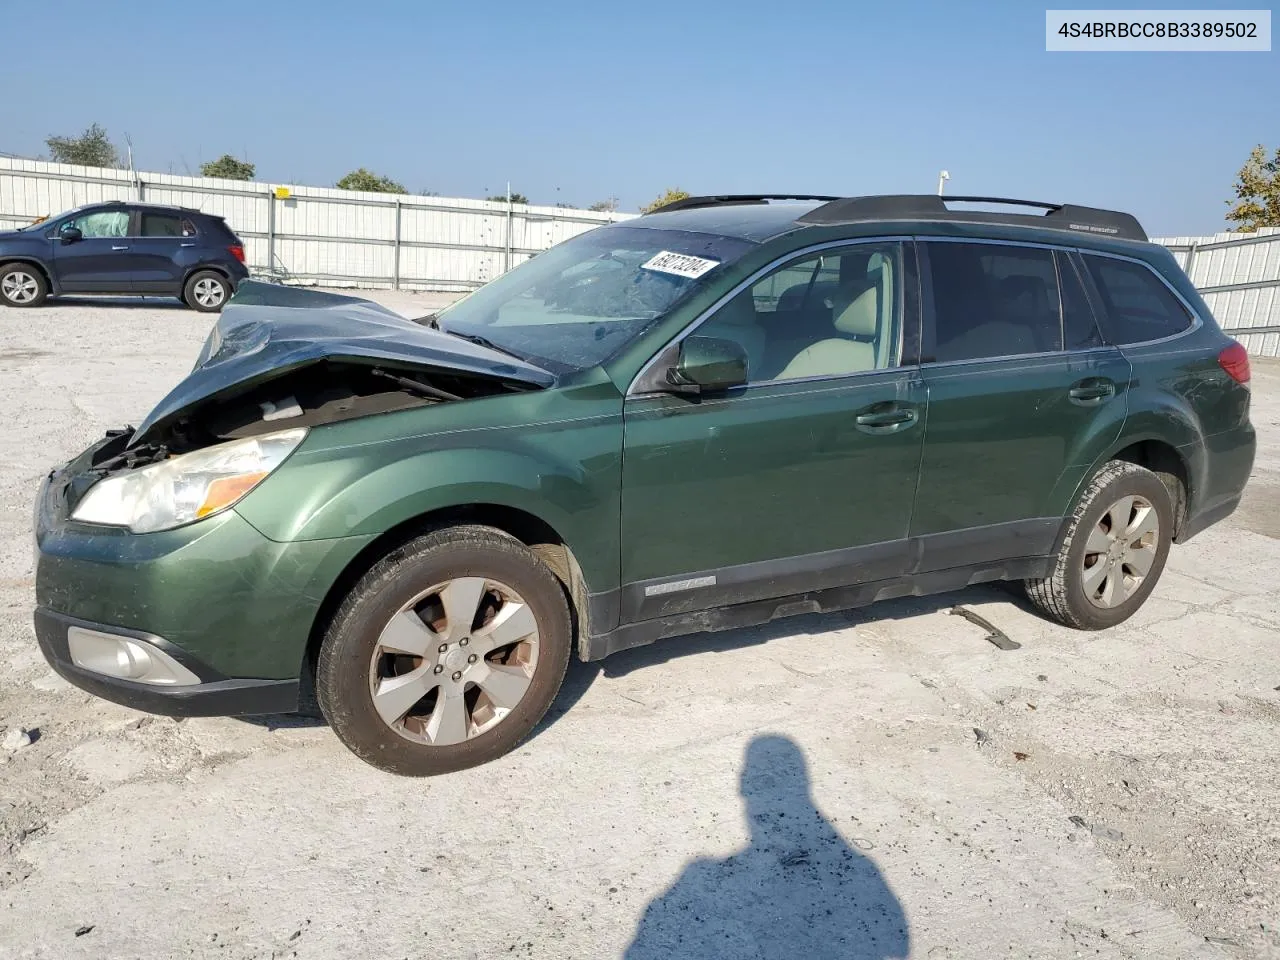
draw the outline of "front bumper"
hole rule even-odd
[[[294,712],[298,707],[299,680],[232,679],[226,677],[160,638],[137,631],[125,630],[64,616],[39,607],[35,610],[35,629],[41,652],[52,668],[68,682],[97,696],[141,711],[172,716],[229,716]],[[127,680],[86,669],[73,662],[68,643],[68,628],[78,626],[104,633],[126,637],[149,647],[154,647],[175,658],[199,677],[200,683],[186,685],[155,685]]]
[[[271,541],[233,509],[177,529],[141,534],[79,523],[69,518],[72,501],[86,490],[85,473],[109,437],[48,477],[41,486],[35,509],[37,632],[41,648],[54,669],[71,682],[105,698],[160,713],[221,713],[280,712],[296,705],[297,685],[312,629],[329,590],[372,536],[291,542]],[[144,685],[77,667],[67,652],[66,626],[77,621],[95,630],[162,643],[165,652],[180,651],[203,682],[189,687]]]

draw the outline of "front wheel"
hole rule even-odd
[[[316,671],[316,692],[322,712],[341,741],[362,759],[390,773],[417,776],[445,773],[485,763],[511,751],[536,725],[553,701],[565,673],[571,647],[572,630],[567,601],[558,579],[524,544],[492,528],[462,525],[422,536],[388,554],[355,585],[335,615],[322,644]]]
[[[232,292],[230,283],[224,276],[212,271],[199,271],[190,277],[184,287],[183,299],[192,308],[201,312],[215,312],[220,311]]]
[[[1095,475],[1073,511],[1049,577],[1025,580],[1026,595],[1042,613],[1061,624],[1079,629],[1098,630],[1113,626],[1131,617],[1151,593],[1165,565],[1172,540],[1174,522],[1172,501],[1166,485],[1152,472],[1131,462],[1110,461]]]
[[[23,263],[0,266],[0,305],[15,307],[35,307],[43,303],[48,295],[48,284],[40,270]]]

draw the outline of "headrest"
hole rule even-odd
[[[839,332],[857,336],[873,336],[878,332],[879,300],[879,287],[873,286],[847,300],[837,294],[834,304],[834,326]]]

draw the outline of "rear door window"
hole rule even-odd
[[[938,362],[961,361],[1060,351],[1063,347],[1062,308],[1054,250],[1006,244],[927,241],[921,245],[926,248],[933,301],[933,345],[924,352]]]
[[[189,222],[177,216],[170,214],[143,211],[141,215],[141,237],[164,237],[179,238],[194,235],[194,229]]]
[[[1088,254],[1083,257],[1105,308],[1109,336],[1112,342],[1119,345],[1146,342],[1175,335],[1189,328],[1193,318],[1183,304],[1151,268],[1136,262]]]

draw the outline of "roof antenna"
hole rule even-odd
[[[943,196],[945,184],[950,178],[950,173],[946,170],[940,170],[937,191],[938,196]]]
[[[127,165],[131,178],[134,182],[137,193],[137,198],[140,202],[144,196],[144,189],[141,181],[134,167],[132,142],[126,130],[124,137],[127,147]]]

